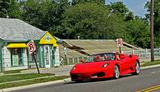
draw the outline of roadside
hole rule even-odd
[[[40,69],[40,73],[46,73],[51,74],[55,74],[55,76],[68,76],[69,75],[69,71],[72,69],[73,65],[64,65],[66,66],[62,66],[55,68],[42,68]],[[20,72],[22,73],[37,73],[37,69],[30,69],[28,70],[24,70]]]
[[[5,74],[0,76],[0,89],[2,89],[7,88],[20,86],[33,84],[38,83],[46,82],[51,81],[61,80],[69,77],[67,76],[56,76],[52,74],[24,74],[20,73],[22,74],[18,73],[20,74],[7,74],[7,75]]]
[[[0,81],[1,82],[0,85],[0,89],[3,89],[3,92],[8,91],[8,90],[11,91],[14,89],[25,88],[40,86],[53,84],[56,83],[62,83],[70,81],[69,74],[70,69],[74,66],[73,65],[69,65],[67,66],[63,66],[56,68],[44,69],[40,69],[40,70],[42,74],[39,75],[42,75],[37,77],[27,78],[21,77],[21,79],[16,78],[18,77],[13,78],[13,76],[11,79],[9,78],[11,81],[5,81],[5,83],[3,78],[0,78],[1,79],[4,81],[2,83],[1,80]],[[5,79],[5,76],[17,75],[18,76],[18,74],[23,74],[21,75],[26,76],[27,74],[31,75],[32,73],[34,76],[39,74],[35,74],[37,73],[37,70],[35,69],[31,69],[29,70],[25,70],[14,72],[16,71],[8,71],[8,73],[2,74],[0,76],[1,77],[3,76]],[[160,67],[160,61],[155,61],[157,62],[145,62],[140,66],[142,66],[141,69],[145,69],[157,67]],[[12,79],[16,79],[18,80],[11,80]],[[22,86],[20,87],[15,87],[17,86]],[[10,87],[14,87],[15,88],[10,88]],[[23,85],[28,85],[26,86]],[[6,89],[3,88],[8,88]]]
[[[141,68],[142,67],[154,65],[156,65],[160,64],[160,60],[157,60],[153,62],[148,61],[142,62]]]

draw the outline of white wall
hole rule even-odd
[[[27,51],[29,50],[25,49],[24,50],[23,56],[24,60],[23,58],[24,62],[24,66],[27,66],[28,68],[28,62]]]
[[[53,66],[60,66],[60,62],[59,51],[59,47],[58,45],[55,49],[55,65]]]
[[[7,68],[11,67],[11,54],[9,50],[8,50],[6,46],[5,45],[2,49],[2,57],[3,61],[2,59],[3,63],[3,67]]]

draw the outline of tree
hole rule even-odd
[[[72,0],[72,5],[76,5],[77,4],[89,2],[92,3],[105,4],[105,0]]]
[[[158,0],[154,0],[155,4],[154,7],[155,5],[154,12],[154,29],[155,41],[154,39],[155,43],[155,47],[160,47],[160,1]],[[148,14],[147,12],[146,17],[149,21],[150,15],[150,1],[148,1],[145,6],[146,9],[147,7]]]
[[[24,12],[22,17],[24,18],[22,19],[33,25],[41,29],[46,31],[50,31],[52,33],[53,33],[52,31],[56,31],[60,25],[61,24],[62,16],[63,13],[66,8],[69,7],[69,4],[67,0],[61,0],[57,1],[51,0],[26,0],[28,1],[24,1],[23,6],[23,10]]]
[[[10,4],[10,0],[0,0],[0,17],[2,17],[6,18],[8,15],[8,9]]]
[[[128,20],[132,20],[134,17],[133,13],[130,11],[129,10],[126,6],[126,5],[123,4],[123,2],[113,2],[115,3],[111,3],[109,6],[109,7],[112,12],[113,13],[121,17],[125,20],[128,21]]]
[[[21,18],[23,11],[21,9],[21,5],[20,1],[16,0],[10,0],[10,4],[8,10],[8,16],[11,18],[17,18],[21,19]]]
[[[126,28],[125,31],[126,32],[122,32],[127,35],[123,36],[124,40],[129,43],[133,45],[140,46],[138,47],[148,48],[149,46],[149,29],[148,22],[144,20],[144,19],[137,16],[134,16],[133,12],[129,11],[130,10],[126,7],[127,6],[122,3],[124,2],[113,2],[115,3],[110,3],[112,4],[108,5],[111,11],[118,16],[120,17],[118,18],[122,18],[125,23]]]
[[[148,24],[144,23],[146,22],[140,18],[137,17],[136,19],[128,21],[126,24],[127,28],[126,26],[126,31],[128,35],[127,36],[125,39],[125,41],[126,41],[131,44],[144,48],[149,48],[150,46],[150,37],[149,33],[150,35],[149,31],[149,27]]]
[[[108,8],[104,5],[102,5],[95,3],[81,3],[83,4],[78,4],[68,9],[64,12],[64,17],[65,17],[62,23],[63,29],[63,31],[62,32],[58,32],[55,34],[64,34],[60,37],[72,39],[76,39],[78,35],[79,36],[83,39],[106,39],[106,38],[110,39],[114,39],[118,37],[122,37],[124,35],[122,35],[124,31],[125,26],[122,24],[124,24],[122,19],[118,18],[115,14],[110,14],[110,12]]]

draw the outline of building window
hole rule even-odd
[[[11,66],[15,67],[19,66],[23,66],[24,65],[23,62],[23,49],[19,48],[15,48],[17,49],[11,49]]]

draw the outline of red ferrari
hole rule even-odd
[[[81,63],[75,65],[70,72],[71,80],[74,81],[82,81],[88,79],[96,79],[107,78],[111,78],[113,77],[117,79],[118,78],[123,75],[129,74],[133,74],[138,75],[140,72],[140,63],[139,59],[137,55],[130,55],[114,53],[102,53],[98,54],[90,55],[86,60],[82,60]]]

